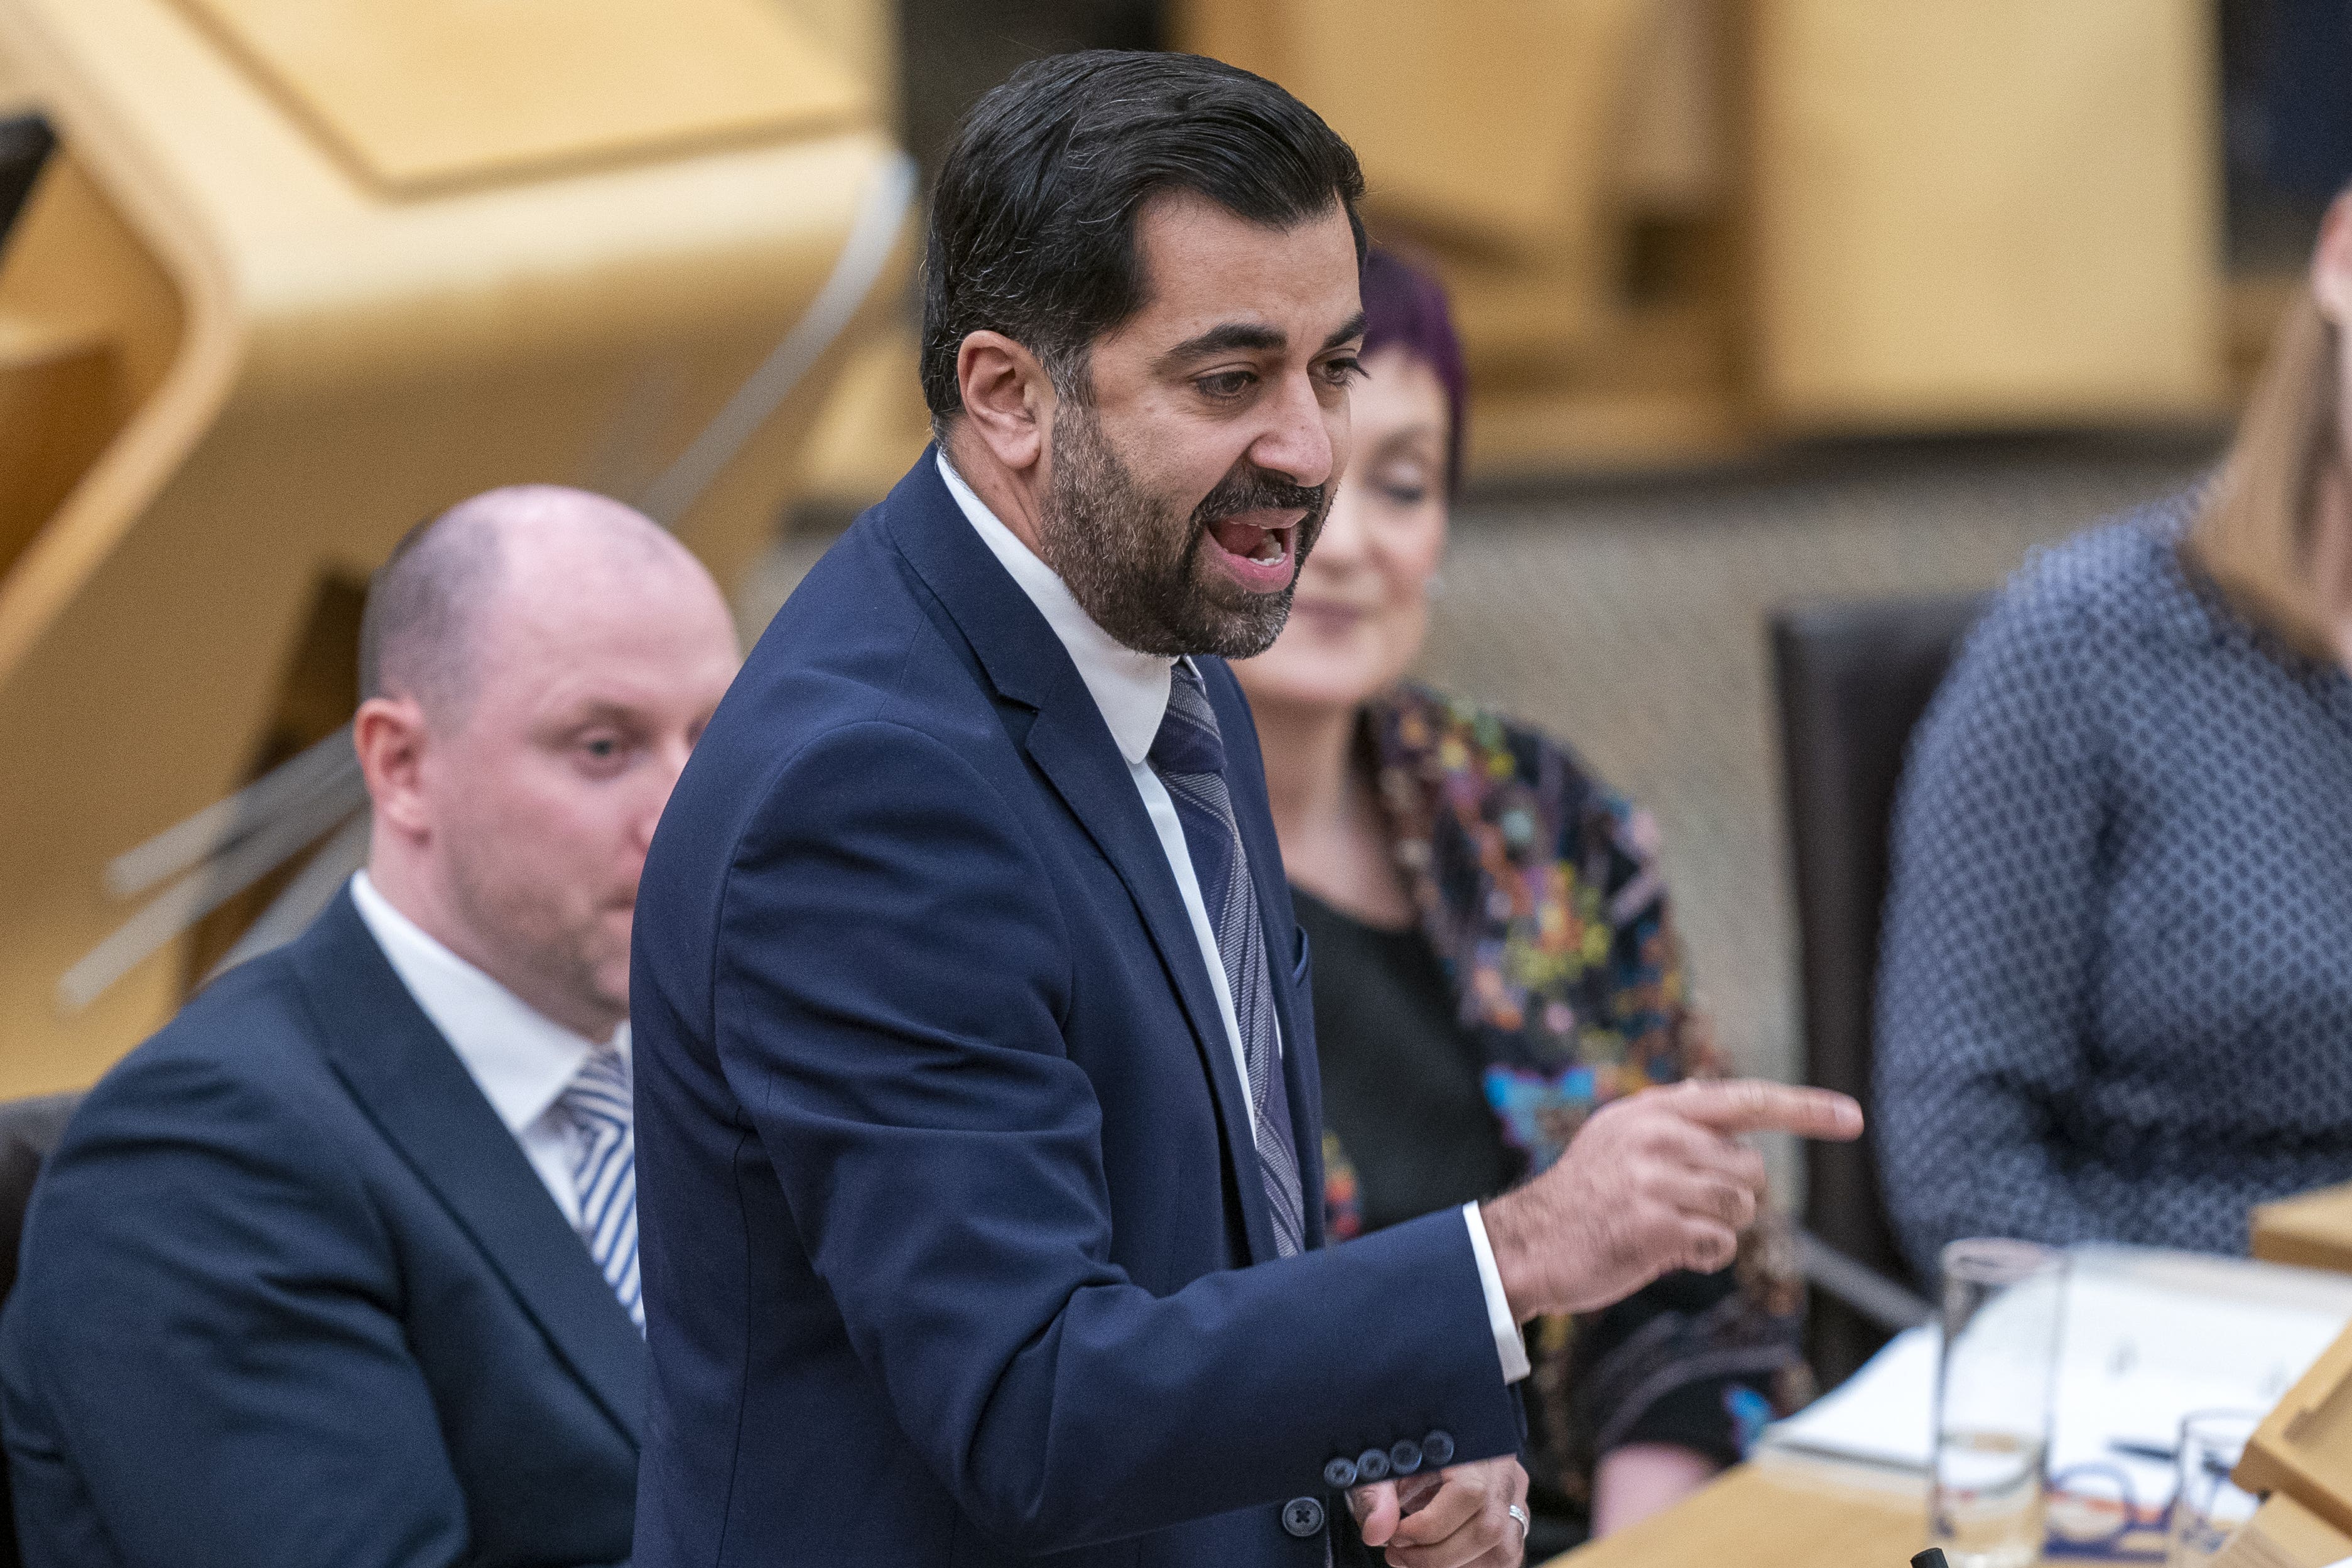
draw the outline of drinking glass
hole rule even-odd
[[[2231,1477],[2263,1416],[2259,1411],[2210,1410],[2192,1413],[2182,1420],[2177,1456],[2177,1487],[2168,1529],[2167,1568],[2203,1568],[2220,1552],[2236,1529],[2253,1512],[2259,1500],[2237,1487]]]
[[[1943,1286],[1942,1342],[1937,1388],[1930,1500],[1930,1537],[1955,1568],[2023,1568],[2038,1560],[2044,1542],[2045,1469],[2067,1260],[2063,1251],[2032,1243],[2000,1239],[1968,1239],[1950,1243],[1941,1255]]]

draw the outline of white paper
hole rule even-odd
[[[2053,1477],[2086,1462],[2114,1467],[2129,1476],[2134,1500],[2144,1508],[2160,1507],[2172,1493],[2172,1465],[2115,1452],[2117,1440],[2170,1450],[2183,1415],[2207,1408],[2270,1409],[2352,1319],[2352,1278],[2247,1261],[2134,1249],[2095,1247],[2075,1249],[2067,1286],[2050,1461]],[[1852,1379],[1803,1411],[1769,1429],[1765,1440],[1772,1448],[1925,1472],[1929,1463],[1938,1334],[1930,1325],[1901,1333]]]
[[[1763,1440],[1773,1448],[1818,1453],[1836,1458],[1925,1471],[1930,1461],[1933,1397],[1940,1335],[1932,1324],[1902,1332],[1849,1379],[1792,1416],[1769,1427]]]

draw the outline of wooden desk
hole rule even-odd
[[[1769,1453],[1759,1460],[1734,1468],[1701,1492],[1637,1527],[1554,1559],[1546,1568],[1675,1568],[1717,1561],[1759,1568],[1900,1568],[1927,1543],[1924,1482],[1843,1480],[1832,1465]],[[2352,1183],[2258,1207],[2252,1218],[2252,1252],[2263,1260],[2352,1273]],[[2221,1568],[2319,1568],[2352,1554],[2352,1502],[2314,1511],[2276,1491]],[[2294,1441],[2328,1464],[2334,1452],[2352,1453],[2352,1395],[2327,1401],[2326,1388],[2352,1386],[2352,1332],[2348,1332],[2305,1379],[2325,1385],[2315,1393],[2300,1383],[2281,1410],[2303,1409]],[[2210,1264],[2194,1258],[2147,1253],[2123,1266],[2179,1284],[2189,1283]],[[2265,1491],[2280,1484],[2281,1473],[2240,1471],[2242,1482]],[[2126,1539],[2125,1547],[2142,1555],[2158,1542],[2144,1529]],[[2339,1496],[2352,1497],[2352,1479],[2335,1487]],[[2274,1293],[2285,1288],[2274,1280],[2263,1288]]]
[[[1758,1568],[1901,1568],[1927,1543],[1925,1499],[1918,1491],[1842,1484],[1794,1462],[1769,1461],[1737,1466],[1697,1494],[1658,1517],[1554,1559],[1549,1568],[1692,1568],[1717,1563]]]
[[[2352,1184],[2322,1189],[2255,1207],[2251,1220],[2251,1252],[2264,1260],[2342,1272],[2352,1272]]]

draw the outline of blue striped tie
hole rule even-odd
[[[1184,834],[1223,965],[1243,1045],[1254,1111],[1253,1134],[1279,1256],[1292,1256],[1303,1247],[1301,1180],[1283,1072],[1263,922],[1223,774],[1225,753],[1217,720],[1200,676],[1188,660],[1176,663],[1168,709],[1148,758],[1169,791]]]
[[[573,1176],[579,1213],[578,1226],[592,1260],[641,1333],[644,1318],[638,1263],[630,1071],[628,1063],[616,1048],[593,1051],[557,1102],[576,1129],[579,1152]]]

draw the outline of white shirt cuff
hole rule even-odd
[[[1511,1312],[1477,1202],[1466,1203],[1462,1208],[1486,1304],[1489,1322],[1506,1385],[1515,1384],[1530,1375],[1531,1365],[1523,1335]]]

